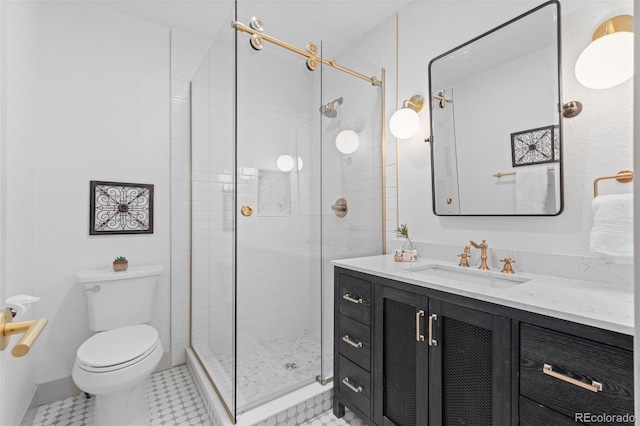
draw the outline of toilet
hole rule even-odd
[[[149,424],[149,410],[145,392],[145,382],[158,365],[163,354],[163,349],[157,330],[148,324],[153,314],[159,277],[164,269],[162,265],[130,266],[127,271],[97,270],[77,273],[77,281],[83,285],[87,298],[90,329],[97,332],[78,348],[72,374],[75,383],[82,391],[96,396],[94,425],[99,426],[128,426]]]

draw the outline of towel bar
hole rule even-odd
[[[633,171],[625,169],[620,171],[615,175],[611,176],[605,176],[594,179],[594,198],[598,196],[598,185],[600,181],[610,179],[615,179],[619,182],[624,183],[630,183],[633,179]]]
[[[505,173],[499,172],[493,175],[493,177],[495,177],[499,179],[504,176],[516,175],[516,172]],[[555,169],[552,167],[548,167],[547,170],[549,172],[553,172]]]

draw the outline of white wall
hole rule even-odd
[[[78,346],[90,335],[84,291],[75,282],[74,275],[81,270],[110,268],[114,256],[126,255],[132,265],[159,263],[166,267],[161,279],[153,325],[158,329],[165,351],[169,350],[169,121],[169,30],[92,5],[78,2],[43,2],[31,4],[37,15],[37,29],[31,19],[21,39],[10,40],[8,45],[21,51],[21,55],[36,55],[13,77],[9,74],[6,86],[21,89],[19,100],[8,96],[8,110],[19,111],[26,102],[22,97],[37,97],[37,107],[16,116],[8,115],[8,128],[21,125],[25,133],[7,142],[7,162],[16,180],[8,180],[9,193],[7,203],[7,228],[21,234],[7,238],[7,262],[17,265],[6,274],[12,283],[21,283],[6,293],[32,293],[43,298],[36,306],[36,314],[50,321],[28,357],[35,362],[35,382],[42,383],[70,376]],[[89,180],[104,180],[155,184],[154,234],[147,235],[89,236]],[[28,403],[29,399],[22,395],[21,402]]]
[[[421,130],[418,135],[400,143],[399,176],[400,223],[408,222],[415,240],[438,243],[463,245],[468,239],[487,239],[491,247],[509,249],[579,255],[589,255],[589,232],[592,224],[591,207],[593,179],[599,176],[614,174],[621,169],[632,168],[632,80],[609,90],[594,90],[583,87],[575,79],[573,67],[580,52],[589,42],[595,28],[608,17],[623,13],[631,13],[633,3],[629,0],[614,1],[562,1],[563,100],[581,100],[585,109],[579,117],[564,120],[564,170],[565,212],[557,217],[528,218],[518,217],[436,217],[431,212],[431,188],[429,146],[422,141],[428,134],[428,107],[421,112]],[[538,2],[470,1],[415,1],[400,11],[399,99],[407,99],[417,93],[425,95],[428,87],[428,63],[430,59],[502,23],[539,4]]]
[[[2,234],[3,244],[0,283],[0,309],[5,307],[5,298],[21,293],[36,294],[36,270],[33,257],[36,247],[36,230],[34,226],[37,213],[37,199],[34,153],[37,146],[37,128],[33,125],[36,118],[37,86],[37,13],[35,4],[30,2],[4,2],[0,5],[2,16],[2,69],[2,135],[2,213]],[[19,424],[36,388],[36,356],[47,349],[40,339],[29,354],[22,358],[11,357],[10,350],[21,336],[12,336],[9,349],[0,353],[0,368],[2,372],[0,379],[0,394],[2,401],[0,408],[0,424],[7,425]],[[38,310],[33,309],[24,316],[16,317],[15,321],[32,319]]]

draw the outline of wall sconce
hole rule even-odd
[[[296,165],[296,161],[295,161],[294,157],[288,154],[284,154],[279,156],[276,162],[277,167],[280,171],[285,172],[289,172],[294,169]],[[301,170],[303,166],[303,160],[298,155],[297,160],[297,170]]]
[[[343,154],[350,154],[354,152],[358,149],[359,145],[359,134],[352,130],[344,130],[339,132],[335,140],[336,148]]]
[[[418,112],[421,111],[424,105],[424,98],[420,95],[416,95],[403,102],[403,107],[395,112],[390,118],[389,125],[391,133],[398,139],[406,139],[412,137],[418,130],[420,123]]]
[[[629,15],[618,15],[601,24],[593,34],[593,40],[581,53],[575,65],[575,72],[577,80],[583,85],[589,88],[598,89],[610,88],[625,82],[633,76],[634,63],[633,52],[634,41],[633,32],[633,17]]]

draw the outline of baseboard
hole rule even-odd
[[[75,384],[70,376],[48,382],[38,384],[36,392],[34,396],[35,401],[32,402],[36,407],[43,404],[47,404],[56,401],[62,400],[72,396],[78,395],[82,392]]]
[[[19,426],[30,426],[33,424],[38,407],[37,400],[37,387],[35,387],[30,402]]]

